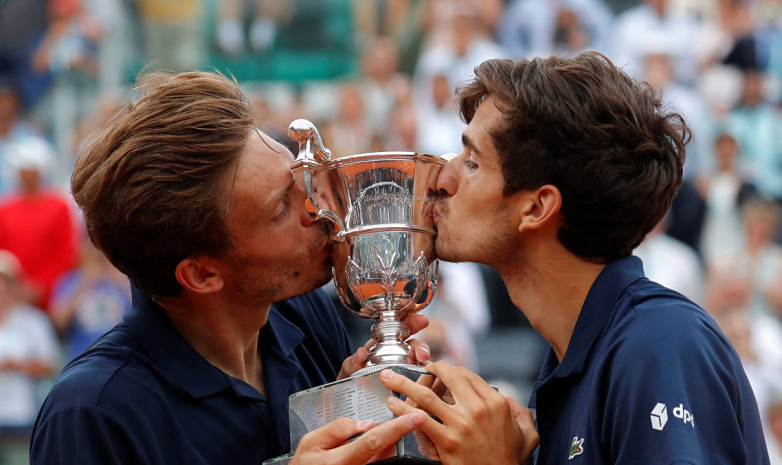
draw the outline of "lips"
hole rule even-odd
[[[431,216],[432,220],[435,224],[441,219],[442,213],[444,213],[446,209],[446,203],[447,199],[442,197],[432,205],[431,210]]]

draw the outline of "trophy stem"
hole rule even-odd
[[[409,337],[410,333],[407,327],[399,321],[396,311],[390,310],[386,310],[381,313],[376,322],[371,329],[371,335],[378,342],[370,348],[367,366],[387,364],[403,364],[407,363],[408,354],[410,350],[410,346],[404,341]]]

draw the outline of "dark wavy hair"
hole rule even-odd
[[[668,210],[681,184],[686,144],[690,137],[690,131],[679,114],[667,111],[654,91],[648,86],[634,81],[598,52],[588,52],[573,58],[556,57],[515,60],[499,59],[485,61],[475,69],[476,78],[458,88],[460,115],[469,124],[481,102],[491,95],[503,116],[502,123],[490,131],[502,167],[505,195],[550,184],[556,186],[562,194],[562,226],[557,235],[565,247],[581,257],[599,262],[608,262],[630,255]]]
[[[93,243],[143,292],[158,297],[178,295],[182,288],[175,279],[175,267],[184,258],[201,254],[218,255],[230,248],[231,242],[225,221],[229,195],[226,189],[255,123],[250,104],[235,81],[218,74],[199,72],[176,74],[158,72],[139,77],[135,90],[141,98],[119,111],[106,128],[99,132],[78,158],[71,179],[72,194],[83,211],[88,233]]]

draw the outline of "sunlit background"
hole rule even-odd
[[[713,314],[742,357],[763,416],[773,464],[782,464],[777,443],[782,440],[782,255],[780,226],[782,179],[782,0],[58,0],[0,0],[0,247],[14,255],[0,252],[0,465],[26,463],[27,443],[38,406],[63,364],[119,320],[129,304],[128,283],[86,241],[79,213],[68,193],[70,171],[84,141],[125,102],[137,74],[153,70],[214,70],[236,77],[252,100],[264,130],[295,150],[285,131],[293,119],[306,118],[317,124],[326,145],[338,156],[371,151],[408,150],[437,154],[460,151],[463,126],[455,111],[454,97],[457,84],[471,78],[473,68],[485,59],[577,54],[588,49],[601,51],[635,78],[656,88],[667,105],[681,111],[694,131],[685,168],[685,183],[669,215],[637,250],[649,277],[685,294]],[[508,298],[502,279],[490,268],[472,264],[443,264],[437,298],[425,311],[433,323],[423,336],[437,357],[472,368],[504,392],[526,403],[546,345]],[[355,345],[366,342],[368,323],[342,312]],[[32,188],[47,200],[38,202],[23,192]],[[24,283],[21,297],[11,291],[13,281]]]

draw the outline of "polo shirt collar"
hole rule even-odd
[[[631,256],[609,263],[599,275],[590,289],[581,310],[564,358],[554,372],[552,377],[561,378],[583,372],[591,348],[594,342],[598,337],[616,306],[617,301],[628,285],[644,277],[642,262],[638,257]]]
[[[275,345],[282,355],[289,356],[301,343],[304,339],[304,333],[295,325],[283,316],[276,306],[281,304],[273,304],[269,313],[266,326],[269,336],[273,339],[272,343]],[[262,338],[267,336],[262,330]]]
[[[203,358],[176,330],[166,316],[163,309],[147,295],[132,287],[132,306],[124,318],[125,323],[155,364],[178,385],[196,398],[200,398],[212,395],[231,386],[226,374]]]
[[[253,395],[232,381],[231,377],[202,357],[176,330],[165,315],[164,310],[148,296],[133,286],[132,291],[132,307],[124,317],[125,323],[155,364],[177,384],[195,398],[201,398],[213,395],[227,388],[232,388],[242,396],[260,397],[260,393]],[[272,306],[265,328],[260,337],[269,339],[258,343],[275,349],[285,356],[289,356],[304,338],[302,331],[286,319]]]

